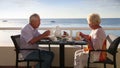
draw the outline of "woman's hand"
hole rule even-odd
[[[81,32],[78,34],[82,37],[83,37],[83,33]]]
[[[83,34],[85,33],[80,32],[80,36],[86,40],[87,42],[89,39],[89,35]]]

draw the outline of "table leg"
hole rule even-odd
[[[64,44],[60,44],[59,55],[60,53],[59,62],[60,60],[59,64],[60,62],[60,68],[65,68],[64,65],[65,61],[64,63],[65,59],[64,61]]]

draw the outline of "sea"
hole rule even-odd
[[[64,27],[71,27],[69,28],[75,27],[79,28],[80,27],[87,27],[87,28],[89,27],[86,19],[84,18],[50,18],[50,19],[48,18],[44,19],[46,18],[42,19],[41,18],[41,23],[40,27],[57,27],[55,26]],[[29,23],[29,20],[27,19],[0,19],[0,28],[13,27],[22,27],[22,28],[27,24]],[[20,34],[20,30],[4,30],[0,29],[0,39],[1,37],[0,42],[0,46],[13,46],[13,44],[10,38],[11,35]],[[103,28],[106,27],[116,28],[120,28],[120,18],[102,18],[101,21],[101,25]],[[118,36],[120,36],[120,30],[105,30],[106,34],[106,35],[110,34]],[[88,34],[90,33],[90,30],[79,30],[82,32]],[[78,31],[73,31],[73,36],[77,35],[74,33]]]

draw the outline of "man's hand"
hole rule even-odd
[[[43,33],[43,34],[45,37],[50,35],[50,31],[48,30]]]

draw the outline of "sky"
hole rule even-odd
[[[0,0],[0,16],[1,20],[3,18],[28,18],[31,14],[35,13],[39,14],[41,18],[85,18],[89,15],[87,14],[93,13],[97,13],[103,18],[120,18],[120,0]]]

